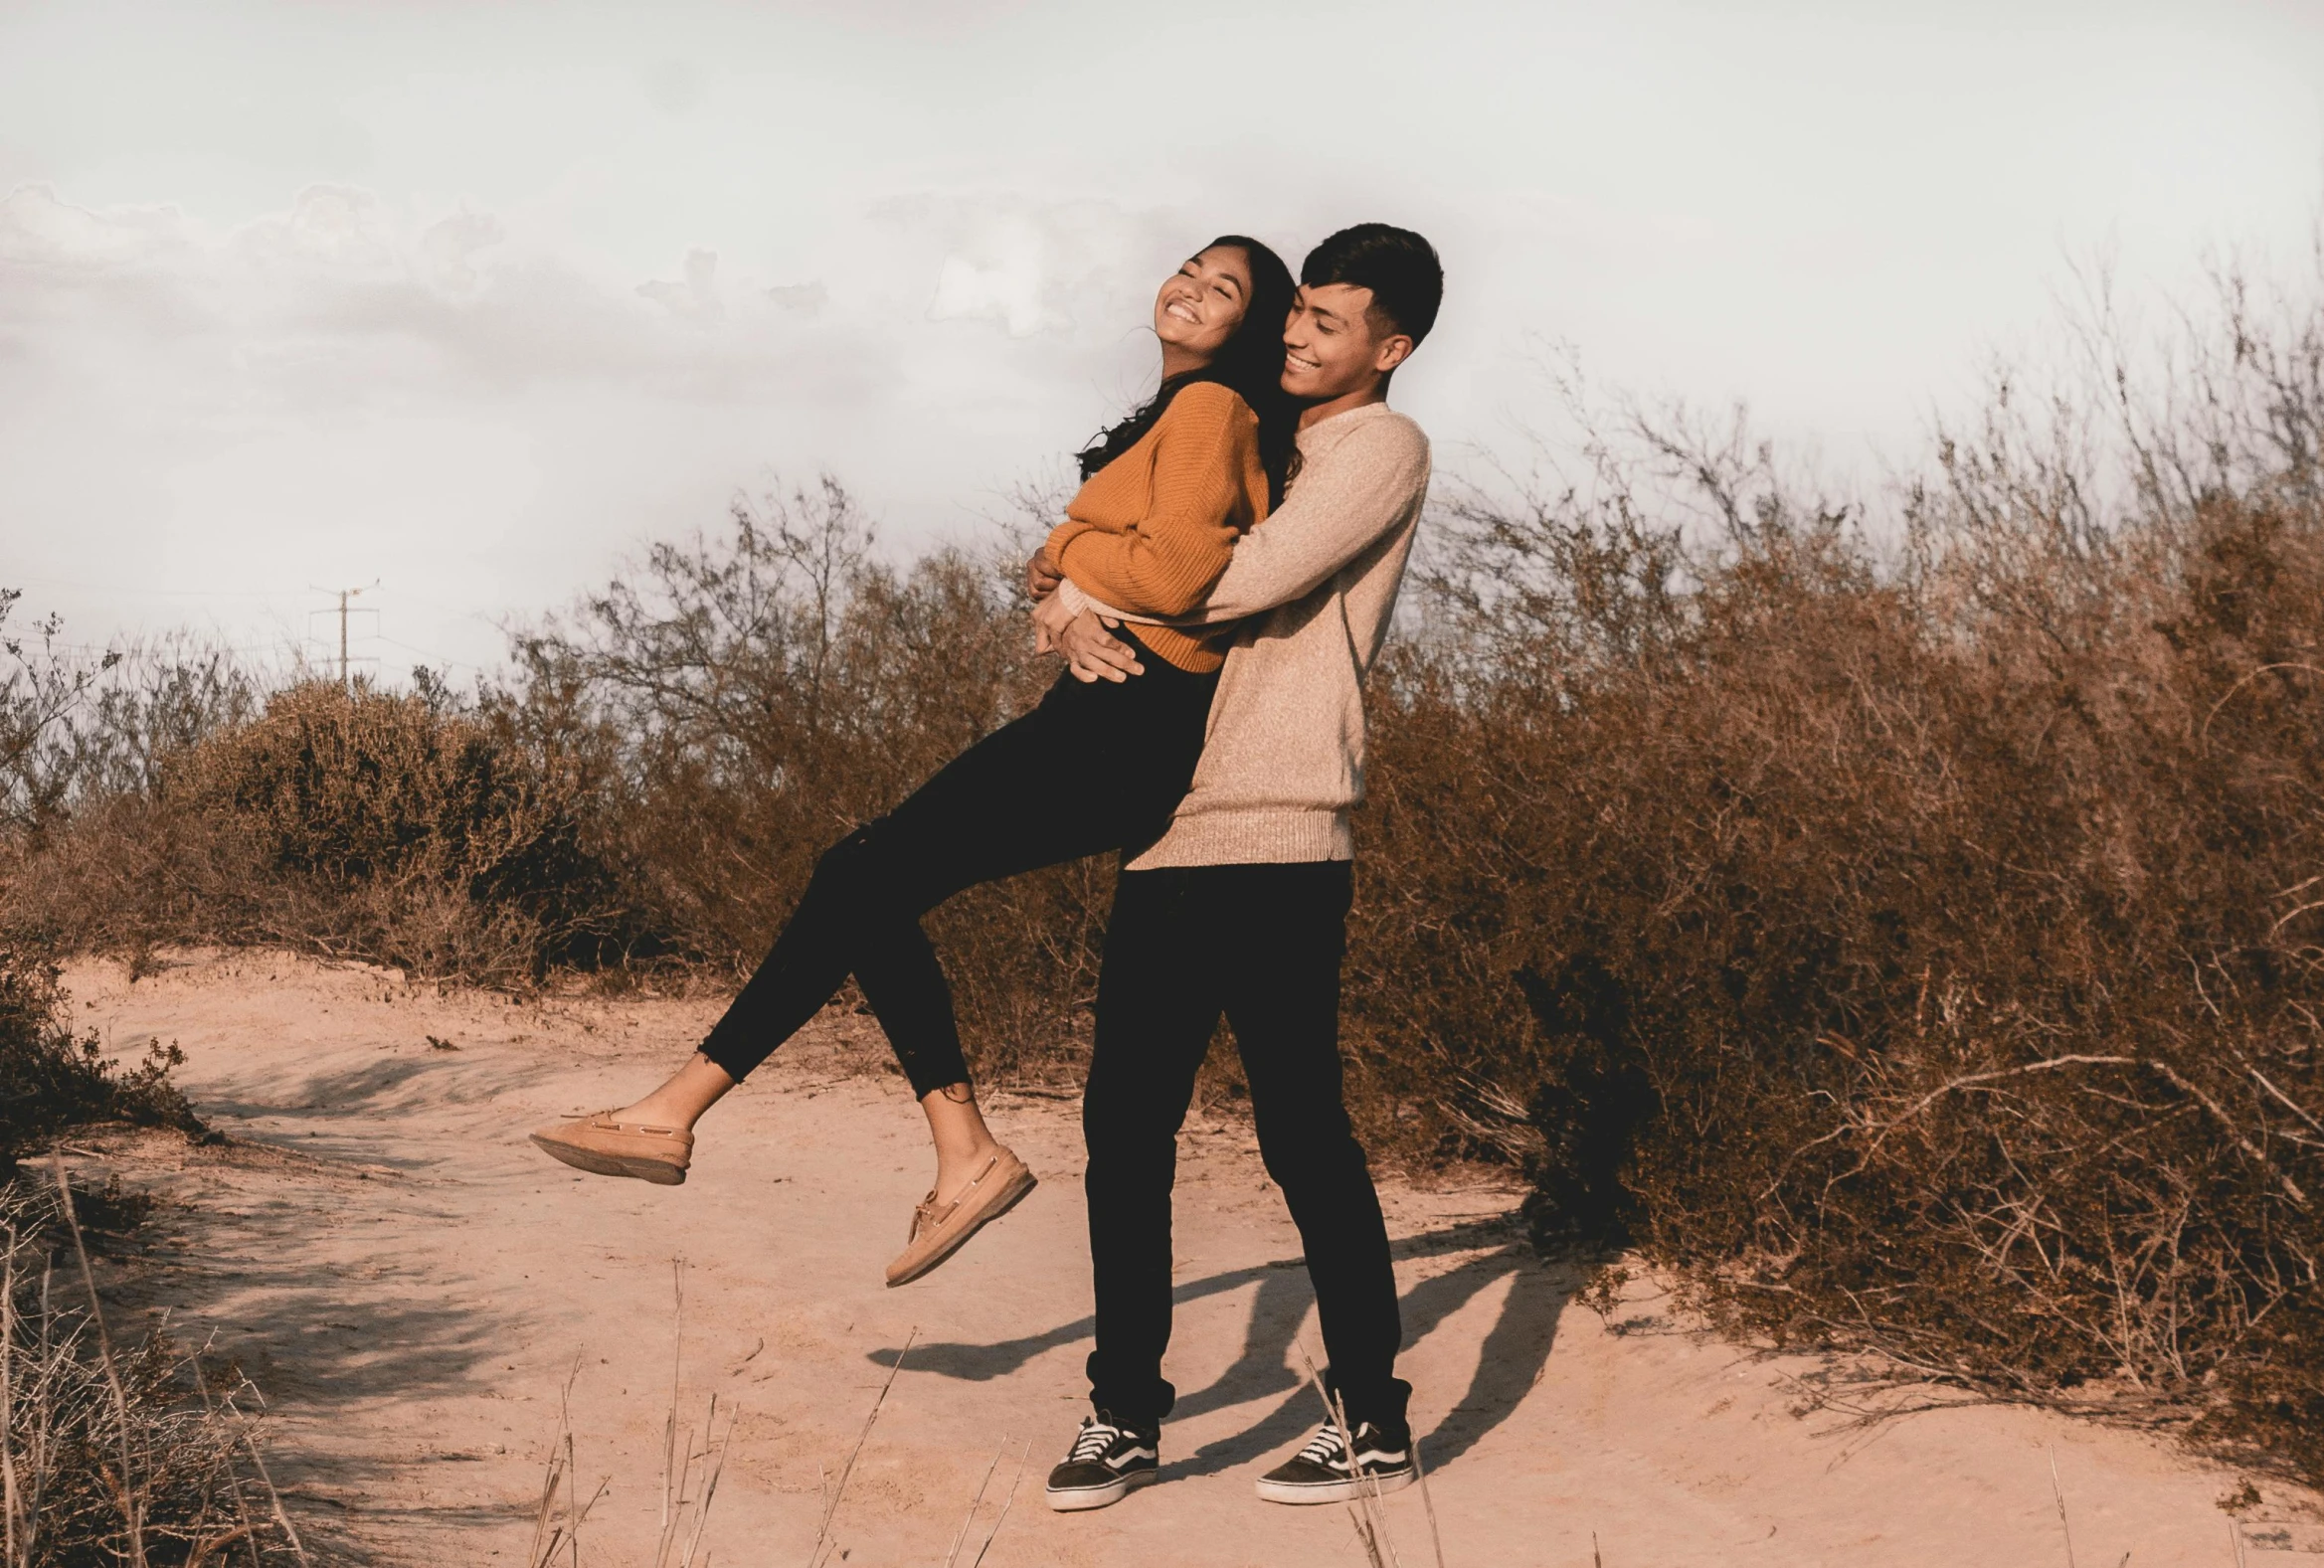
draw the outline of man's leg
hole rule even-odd
[[[1194,872],[1158,870],[1121,874],[1107,937],[1097,1002],[1097,1033],[1084,1104],[1087,1191],[1096,1309],[1096,1345],[1087,1362],[1094,1406],[1121,1422],[1151,1431],[1170,1409],[1175,1391],[1161,1375],[1171,1324],[1171,1200],[1177,1135],[1220,1009],[1216,962],[1221,934],[1195,901]]]
[[[1300,864],[1204,868],[1207,903],[1233,913],[1230,939],[1217,950],[1226,977],[1225,1008],[1248,1076],[1258,1138],[1267,1171],[1282,1189],[1302,1239],[1319,1311],[1332,1382],[1352,1425],[1368,1422],[1401,1434],[1410,1387],[1392,1375],[1402,1331],[1384,1220],[1364,1154],[1344,1109],[1339,1039],[1340,975],[1352,871],[1347,862]]]

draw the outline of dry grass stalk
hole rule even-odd
[[[2054,1497],[2062,1533],[2067,1568],[2076,1568],[2076,1564],[2068,1516],[2056,1465],[2054,1445],[2049,1445],[2047,1451],[2050,1475],[2053,1485]]]
[[[661,1497],[660,1540],[656,1555],[656,1568],[666,1559],[675,1524],[676,1452],[682,1357],[683,1300],[683,1260],[673,1256],[673,1331],[671,1391],[665,1421]]]
[[[972,1564],[972,1568],[981,1568],[1012,1507],[1029,1456],[1029,1439],[1021,1448],[1019,1463],[1013,1476],[1009,1491],[987,1534]]]
[[[718,1429],[719,1400],[713,1393],[698,1438],[690,1424],[681,1430],[684,1260],[673,1257],[673,1333],[671,1387],[665,1419],[660,1517],[652,1568],[693,1568],[697,1561],[708,1563],[701,1544],[739,1412],[730,1412],[723,1434]],[[579,1566],[578,1535],[580,1524],[609,1484],[603,1481],[587,1505],[577,1503],[569,1398],[573,1380],[569,1375],[562,1407],[560,1448],[553,1448],[536,1531],[535,1564],[545,1563],[561,1546],[570,1553],[575,1568]],[[568,1489],[565,1520],[553,1527],[549,1522],[555,1491],[561,1479]]]
[[[287,1511],[267,1468],[254,1434],[246,1430],[243,1436],[244,1446],[261,1484],[267,1492],[271,1516],[301,1568],[311,1568],[312,1561]]]
[[[1402,1568],[1386,1518],[1383,1496],[1376,1478],[1362,1477],[1348,1508],[1353,1530],[1371,1568]],[[1328,1388],[1303,1338],[1295,1340],[1310,1380],[1325,1407],[1327,1418],[1339,1428],[1350,1447],[1351,1468],[1353,1432],[1346,1419],[1343,1403]]]
[[[571,1568],[580,1568],[579,1542],[582,1526],[610,1484],[610,1478],[603,1478],[586,1504],[578,1498],[576,1444],[569,1399],[582,1363],[579,1354],[560,1392],[559,1426],[546,1463],[540,1500],[536,1510],[536,1530],[528,1556],[529,1568],[553,1568],[559,1555],[567,1556]],[[562,1511],[557,1500],[561,1487],[565,1494]]]
[[[915,1324],[909,1331],[871,1407],[834,1486],[827,1490],[815,1540],[810,1550],[807,1568],[821,1568],[839,1548],[831,1527],[843,1498],[848,1481],[886,1399],[916,1338],[918,1328]]]
[[[33,1480],[21,1533],[25,1563],[29,1565],[37,1538],[51,1472],[51,1442],[55,1403],[42,1395],[47,1391],[37,1385],[29,1394],[34,1412],[34,1429],[26,1448]],[[40,1336],[34,1355],[34,1364],[44,1376],[56,1363],[52,1356],[54,1315],[52,1305],[53,1262],[44,1256],[38,1316]],[[8,1236],[13,1253],[18,1233],[12,1226]]]
[[[14,1449],[15,1405],[13,1379],[15,1269],[17,1240],[13,1225],[6,1227],[4,1258],[0,1258],[0,1517],[5,1517],[5,1568],[23,1568],[18,1542],[20,1501]]]
[[[1419,1438],[1416,1431],[1412,1436],[1412,1456],[1416,1481],[1421,1492],[1425,1515],[1429,1526],[1433,1556],[1436,1568],[1445,1568],[1441,1538],[1426,1471],[1422,1461]]]
[[[136,1481],[132,1456],[132,1432],[126,1391],[122,1383],[78,1217],[64,1157],[61,1152],[52,1157],[62,1216],[67,1224],[87,1291],[99,1356],[114,1402],[121,1467],[115,1489],[120,1502],[130,1568],[145,1568],[144,1499]]]
[[[691,1568],[696,1561],[738,1414],[731,1412],[723,1435],[717,1429],[718,1400],[713,1394],[697,1445],[692,1428],[686,1431],[684,1453],[678,1468],[670,1523],[665,1526],[657,1546],[654,1568]]]
[[[954,1568],[969,1531],[983,1499],[990,1481],[1005,1451],[1004,1443],[995,1453],[981,1481],[962,1523],[946,1556],[943,1568]]]
[[[253,1568],[263,1568],[257,1533],[239,1478],[230,1465],[226,1471],[226,1486],[235,1510],[238,1536],[247,1543]],[[214,1342],[214,1337],[188,1359],[206,1417],[216,1419],[218,1413],[202,1362]],[[219,1544],[222,1550],[225,1543],[223,1538]]]

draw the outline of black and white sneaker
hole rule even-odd
[[[1084,1419],[1068,1455],[1049,1475],[1046,1489],[1048,1505],[1056,1511],[1078,1511],[1106,1506],[1122,1499],[1130,1490],[1156,1481],[1159,1467],[1159,1430],[1115,1424],[1104,1413]]]
[[[1315,1504],[1347,1501],[1376,1487],[1380,1493],[1400,1489],[1416,1479],[1409,1431],[1387,1431],[1369,1422],[1356,1423],[1352,1445],[1336,1423],[1327,1421],[1295,1457],[1265,1474],[1255,1484],[1261,1499],[1288,1504]]]

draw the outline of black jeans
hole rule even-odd
[[[1142,848],[1160,835],[1187,788],[1201,749],[1216,673],[1192,675],[1146,651],[1145,672],[1122,683],[1085,683],[1063,673],[1034,710],[986,737],[948,765],[894,811],[855,830],[823,854],[802,900],[761,965],[705,1040],[701,1050],[738,1081],[817,1012],[851,973],[884,1028],[916,1096],[969,1080],[945,975],[919,917],[967,887],[1104,851]]]
[[[1194,1079],[1222,1011],[1231,1025],[1249,1082],[1258,1138],[1267,1171],[1282,1189],[1304,1245],[1334,1384],[1353,1422],[1403,1423],[1410,1388],[1392,1375],[1402,1330],[1384,1221],[1367,1165],[1344,1109],[1338,1032],[1341,963],[1352,881],[1348,862],[1162,868],[1120,876],[1099,987],[1095,1050],[1085,1098],[1086,1177],[1096,1304],[1096,1347],[1087,1361],[1094,1405],[1122,1421],[1145,1426],[1168,1414],[1176,1391],[1161,1376],[1172,1315],[1171,1192],[1178,1131],[1192,1096]]]

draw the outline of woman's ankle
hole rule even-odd
[[[620,1120],[658,1127],[666,1127],[682,1132],[690,1132],[700,1113],[696,1111],[690,1113],[663,1100],[661,1091],[657,1091],[616,1114]]]
[[[920,1098],[941,1168],[987,1155],[997,1144],[984,1123],[972,1086],[962,1083],[935,1090]]]
[[[699,1053],[656,1089],[620,1113],[624,1119],[690,1132],[703,1113],[734,1087],[736,1080]]]
[[[940,1170],[951,1170],[961,1166],[983,1162],[1002,1146],[988,1131],[974,1138],[949,1139],[937,1142],[935,1148]]]

